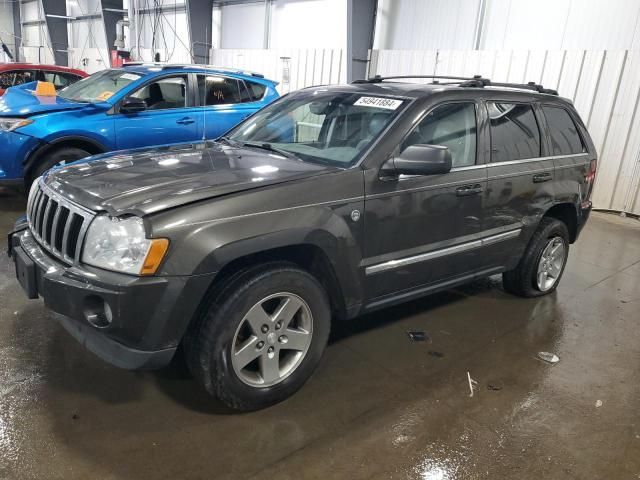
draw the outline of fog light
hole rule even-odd
[[[100,296],[92,295],[84,298],[84,315],[87,321],[96,328],[107,328],[112,322],[113,318],[111,309],[108,303],[104,301]]]

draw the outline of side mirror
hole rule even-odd
[[[417,144],[409,146],[398,155],[388,160],[382,167],[382,171],[385,176],[412,175],[432,175],[448,173],[452,167],[451,153],[447,147],[438,145]]]
[[[123,113],[135,113],[144,111],[148,108],[146,102],[142,99],[137,98],[133,97],[127,97],[123,99],[119,110]]]

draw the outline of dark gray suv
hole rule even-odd
[[[103,359],[123,368],[159,368],[169,363],[180,345],[194,376],[208,392],[237,410],[256,409],[281,401],[299,389],[318,364],[329,337],[331,318],[345,319],[486,276],[502,273],[505,290],[527,298],[547,294],[555,290],[564,270],[569,250],[589,216],[597,153],[585,127],[571,103],[539,85],[495,84],[484,78],[445,78],[422,85],[378,77],[345,86],[318,86],[289,94],[250,117],[218,141],[100,155],[50,172],[33,183],[26,213],[8,239],[18,278],[30,298],[41,297],[70,333]]]

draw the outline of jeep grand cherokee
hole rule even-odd
[[[596,164],[595,148],[572,103],[537,85],[496,84],[480,77],[465,79],[449,78],[446,84],[412,84],[379,77],[345,86],[319,86],[291,93],[250,117],[218,141],[110,154],[50,171],[33,183],[25,217],[19,220],[9,240],[17,275],[30,299],[40,296],[67,330],[100,357],[123,368],[158,368],[167,364],[181,345],[193,375],[209,393],[238,410],[252,410],[281,401],[300,388],[318,364],[327,343],[332,317],[345,319],[501,272],[505,290],[527,298],[551,293],[557,287],[566,264],[568,253],[589,215]]]

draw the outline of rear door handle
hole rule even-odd
[[[195,121],[193,118],[189,117],[184,117],[184,118],[177,120],[176,123],[186,125],[194,123]]]
[[[478,194],[483,192],[483,187],[479,184],[473,184],[471,185],[467,185],[460,187],[456,188],[456,196],[468,196]]]
[[[533,176],[533,182],[536,183],[540,183],[552,180],[552,174],[548,172],[543,173],[537,174]]]

